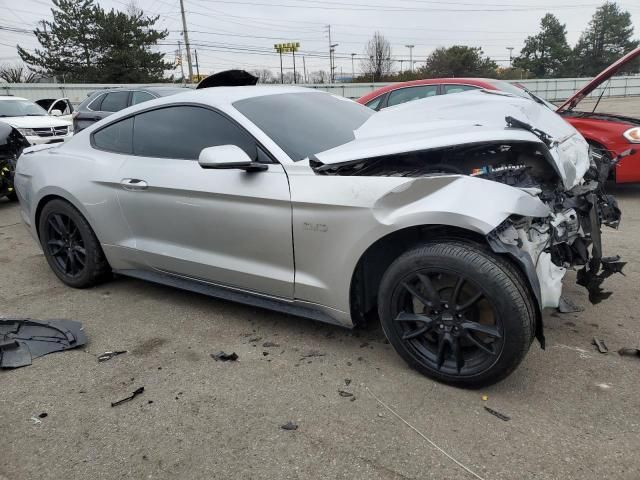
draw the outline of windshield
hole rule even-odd
[[[234,102],[233,106],[270,137],[292,160],[297,161],[354,140],[354,131],[376,112],[364,106],[349,100],[338,98],[332,95],[315,92],[304,93],[290,93],[260,96]]]
[[[32,102],[27,100],[19,100],[0,100],[0,117],[32,116],[45,116],[48,114],[44,109]]]

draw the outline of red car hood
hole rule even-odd
[[[640,56],[640,47],[633,50],[606,68],[572,96],[556,110],[558,113],[564,110],[570,110],[577,106],[580,101],[604,82],[617,73],[620,69],[639,56]]]

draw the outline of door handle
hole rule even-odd
[[[128,178],[124,178],[126,179],[121,180],[121,185],[123,189],[132,191],[136,191],[145,190],[148,188],[148,184],[144,180]]]

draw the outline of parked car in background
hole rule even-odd
[[[63,98],[53,99],[49,98],[45,99],[36,100],[35,103],[45,109],[49,115],[55,116],[68,121],[72,122],[72,115],[74,111],[74,107],[68,98]]]
[[[33,102],[25,98],[10,96],[0,96],[0,120],[10,125],[15,128],[26,138],[30,145],[58,143],[66,141],[73,135],[73,126],[70,121],[50,116],[47,111]]]
[[[75,131],[78,132],[92,124],[106,117],[127,107],[158,98],[184,92],[186,88],[169,86],[149,86],[151,87],[127,88],[117,88],[100,90],[92,93],[77,108],[73,115],[73,123]]]
[[[523,86],[503,81],[483,78],[437,78],[398,83],[379,88],[356,101],[376,110],[423,98],[477,89],[498,90],[533,99],[555,111],[576,128],[596,151],[610,161],[630,149],[632,153],[621,159],[611,171],[611,179],[617,183],[640,182],[640,116],[634,117],[596,112],[599,102],[590,111],[579,111],[575,109],[582,100],[626,65],[640,56],[640,47],[629,53],[608,67],[578,91],[559,107],[544,100],[527,90]]]
[[[112,272],[349,327],[378,316],[389,342],[412,367],[440,381],[463,386],[478,386],[496,382],[510,374],[524,358],[535,336],[544,345],[542,309],[560,305],[563,278],[569,268],[578,268],[577,278],[595,304],[610,295],[601,288],[604,278],[623,269],[618,257],[603,256],[600,233],[601,225],[616,227],[621,217],[614,198],[605,194],[598,180],[608,172],[594,169],[587,143],[574,128],[549,109],[519,96],[483,90],[413,102],[377,113],[357,103],[322,92],[285,86],[241,86],[197,90],[131,107],[83,131],[60,148],[32,147],[20,156],[14,177],[23,219],[42,249],[52,271],[67,285],[82,289],[108,279]],[[431,107],[434,119],[423,112]]]
[[[557,112],[577,129],[596,150],[609,158],[614,158],[630,149],[636,151],[621,159],[613,172],[613,177],[617,183],[640,182],[640,112],[634,117],[615,114],[604,113],[602,107],[598,110],[602,96],[606,90],[606,84],[603,88],[600,96],[592,107],[582,111],[577,109],[587,96],[631,62],[640,56],[640,46],[621,58],[605,69],[557,108]]]

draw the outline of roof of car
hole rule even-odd
[[[375,90],[363,96],[357,100],[360,103],[366,103],[375,98],[385,93],[390,91],[408,87],[425,85],[449,83],[450,84],[470,84],[472,85],[490,89],[495,88],[491,85],[495,80],[488,78],[466,77],[452,77],[450,78],[436,78],[415,80],[411,81],[394,83]]]
[[[10,95],[0,95],[0,100],[19,100],[24,101],[29,99],[27,99],[22,97],[18,97]]]

